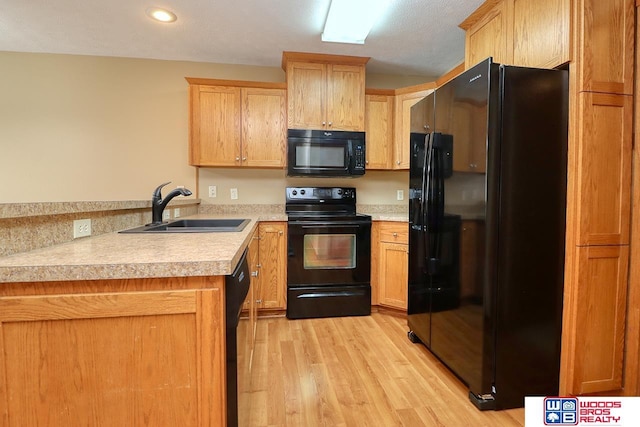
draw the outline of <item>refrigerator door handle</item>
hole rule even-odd
[[[431,149],[431,134],[427,134],[425,137],[425,148],[422,171],[422,197],[421,201],[422,223],[422,231],[425,235],[423,240],[424,242],[424,248],[425,264],[424,262],[425,273],[429,273],[428,261],[430,257],[429,218],[429,213],[428,209],[430,197],[430,181]]]
[[[434,199],[435,204],[434,208],[435,226],[432,232],[434,241],[430,261],[430,270],[431,274],[437,274],[440,267],[440,261],[442,249],[442,227],[444,220],[444,158],[445,152],[442,141],[443,136],[440,132],[433,136],[432,148],[433,147],[434,166],[433,170],[434,190],[435,194]]]

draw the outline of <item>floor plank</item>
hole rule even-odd
[[[259,318],[250,396],[251,408],[246,427],[297,426],[311,427],[318,426],[440,426],[445,427],[472,426],[524,426],[524,409],[479,412],[468,400],[466,387],[423,346],[411,343],[406,336],[406,319],[375,312],[371,316],[316,319],[290,320],[283,318]]]

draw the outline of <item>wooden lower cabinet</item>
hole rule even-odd
[[[0,288],[0,425],[7,426],[133,425],[138,426],[226,426],[224,295],[224,276],[211,277],[23,283],[4,283]]]
[[[287,226],[287,222],[261,222],[259,225],[259,264],[260,290],[258,296],[258,310],[282,310],[286,309],[287,240],[286,241]]]
[[[575,274],[573,287],[569,293],[565,292],[565,307],[570,307],[571,311],[564,316],[563,330],[572,332],[563,336],[563,356],[561,368],[561,395],[569,394],[574,395],[602,392],[619,393],[623,386],[623,368],[627,282],[629,246],[601,246],[579,247],[575,249],[575,265],[571,266]]]
[[[407,288],[408,282],[408,224],[404,222],[382,222],[375,224],[378,229],[372,234],[380,237],[378,241],[373,242],[373,246],[377,246],[374,250],[374,258],[371,262],[376,264],[375,273],[376,277],[371,279],[374,284],[374,292],[377,292],[377,301],[379,305],[406,311],[408,292]]]

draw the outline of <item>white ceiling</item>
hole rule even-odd
[[[280,67],[283,50],[372,57],[366,69],[373,73],[432,76],[440,76],[464,60],[464,32],[457,26],[485,0],[393,0],[387,15],[373,28],[364,45],[352,45],[321,42],[320,37],[331,0],[0,0],[0,51],[39,52],[124,57],[270,66]],[[178,15],[178,21],[172,24],[155,23],[145,16],[145,10],[152,6],[165,7]]]

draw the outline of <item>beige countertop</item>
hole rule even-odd
[[[186,233],[156,234],[130,234],[110,233],[97,236],[78,239],[68,243],[7,256],[0,258],[0,282],[24,282],[168,277],[226,275],[231,273],[250,241],[251,236],[259,221],[286,221],[286,214],[263,215],[219,215],[199,214],[188,218],[248,218],[252,221],[240,232]]]

